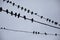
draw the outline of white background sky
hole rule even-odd
[[[40,15],[45,16],[43,17],[49,18],[53,20],[58,22],[59,24],[60,22],[60,0],[10,0],[13,2],[17,4],[18,5],[24,6],[23,7],[31,10],[32,11],[36,12]],[[44,33],[44,32],[53,33],[60,33],[60,30],[59,29],[51,28],[51,27],[40,24],[34,22],[33,24],[31,21],[27,20],[25,20],[21,18],[18,19],[16,16],[16,18],[13,16],[9,15],[4,12],[0,12],[0,26],[12,29],[22,30],[29,31],[38,31]],[[56,36],[48,35],[47,36],[43,35],[35,35],[27,33],[15,32],[3,30],[0,30],[0,40],[60,40],[60,36]],[[55,24],[52,24],[48,22],[47,22],[43,19],[41,19],[38,17],[27,13],[23,11],[22,11],[15,6],[14,7],[10,4],[9,3],[7,4],[8,3],[1,1],[3,0],[0,0],[0,7],[3,7],[3,9],[9,9],[9,11],[13,11],[19,13],[20,12],[22,16],[25,15],[29,18],[34,18],[34,19],[39,21],[42,22],[47,23],[53,25]],[[58,27],[59,27],[59,26],[58,25]]]

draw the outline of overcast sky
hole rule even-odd
[[[59,24],[60,22],[60,0],[10,0],[15,3],[17,3],[15,4],[22,6],[20,7],[24,6],[22,7],[29,9],[34,12],[38,13],[38,15],[45,16],[43,17],[49,18],[53,20],[58,22]],[[53,28],[48,26],[37,23],[33,22],[32,24],[32,22],[28,20],[24,20],[23,18],[19,18],[18,20],[18,18],[5,13],[6,12],[0,12],[0,27],[3,26],[1,27],[5,27],[9,29],[22,30],[29,31],[33,32],[31,31],[36,31],[44,33],[44,32],[51,33],[58,33],[59,34],[60,33],[60,29]],[[60,40],[60,36],[44,35],[35,35],[28,33],[20,32],[16,32],[4,30],[0,30],[0,40]],[[33,18],[38,21],[49,24],[55,26],[60,27],[60,26],[56,25],[53,24],[45,21],[45,19],[40,19],[38,16],[34,15],[29,14],[31,13],[24,12],[22,9],[22,11],[15,6],[12,6],[11,4],[4,2],[2,1],[4,0],[0,0],[0,7],[2,7],[4,9],[8,9],[10,11],[14,11],[14,14],[16,12],[21,14],[22,16],[25,15],[29,18]]]

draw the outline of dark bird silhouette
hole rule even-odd
[[[9,12],[7,8],[6,11],[7,15]]]
[[[21,5],[16,6],[19,8],[20,6]]]
[[[21,7],[21,10],[23,10],[23,7]]]
[[[15,4],[16,3],[13,3],[13,7]]]
[[[14,14],[16,18],[17,14],[17,13]]]
[[[37,13],[34,14],[37,15]]]
[[[26,7],[24,10],[25,11],[27,11]]]
[[[31,13],[32,16],[33,12],[33,10]]]
[[[0,7],[0,13],[2,11],[2,7]]]
[[[24,14],[23,18],[26,20],[26,16]]]
[[[27,10],[27,13],[31,12],[29,11],[31,10]]]
[[[44,16],[41,16],[41,20],[43,17]]]
[[[12,1],[8,2],[11,3],[12,3]]]
[[[7,4],[9,1],[10,0],[7,0]]]
[[[34,20],[32,17],[31,21],[33,22]]]
[[[20,16],[20,12],[18,15],[18,19]]]
[[[59,24],[57,23],[59,22],[55,22],[55,25]]]
[[[13,15],[13,11],[11,11],[11,17]]]

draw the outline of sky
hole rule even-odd
[[[53,20],[58,22],[59,24],[60,22],[60,0],[9,0],[11,1],[18,5],[20,5],[22,7],[29,9],[34,12],[41,16],[44,16],[45,18],[49,18]],[[6,14],[6,12],[2,12],[4,11],[0,12],[0,27],[6,27],[8,29],[21,30],[33,32],[31,31],[37,31],[43,33],[45,32],[50,33],[54,33],[52,34],[56,33],[60,34],[60,29],[53,28],[45,25],[34,22],[32,24],[32,22],[28,20],[24,20],[23,18],[19,18],[9,15],[11,14]],[[17,32],[5,30],[0,30],[0,40],[60,40],[60,36],[48,35],[34,35],[31,33]],[[60,27],[60,26],[52,24],[53,23],[48,22],[44,19],[42,19],[39,17],[35,15],[31,15],[30,13],[24,12],[24,10],[21,10],[19,7],[19,10],[16,6],[12,6],[12,4],[8,3],[6,3],[7,0],[4,2],[2,1],[4,0],[0,0],[0,7],[2,7],[4,9],[8,9],[9,11],[13,11],[15,13],[16,12],[21,14],[21,16],[26,15],[26,17],[31,19],[32,18],[33,18],[38,21],[41,22],[49,24],[55,26]]]

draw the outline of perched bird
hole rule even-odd
[[[32,16],[33,12],[33,10],[31,13]]]
[[[31,21],[33,22],[34,20],[32,17]]]
[[[11,11],[11,17],[13,15],[13,11]]]
[[[26,21],[26,16],[24,16],[23,17]]]
[[[27,11],[26,7],[24,10],[25,11]]]
[[[18,15],[18,19],[20,16],[20,12]]]
[[[7,4],[9,1],[10,0],[7,0]]]
[[[18,5],[18,9],[20,6],[21,5]]]
[[[2,11],[2,7],[0,7],[0,13]]]
[[[6,11],[7,15],[9,12],[7,8]]]
[[[21,10],[23,10],[23,7],[21,7]]]
[[[16,18],[17,14],[17,13],[14,14]]]
[[[27,13],[31,12],[29,11],[31,10],[27,10]]]
[[[15,4],[16,3],[13,3],[13,7]]]

